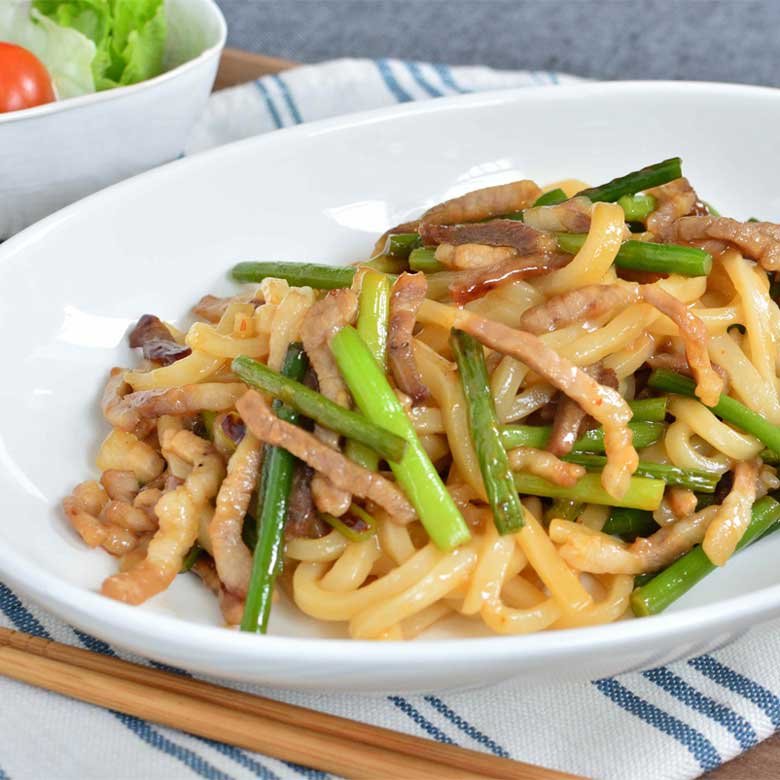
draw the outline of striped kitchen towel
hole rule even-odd
[[[369,697],[265,690],[237,683],[235,687],[381,726],[605,780],[679,780],[696,777],[760,742],[780,727],[780,623],[760,627],[722,650],[652,670],[579,684],[565,683],[535,690],[522,683],[509,683],[481,692],[416,696]],[[325,779],[322,773],[94,707],[0,678],[0,780],[131,780],[188,780],[199,776],[211,780]],[[485,89],[549,85],[577,80],[549,72],[501,72],[479,67],[456,67],[391,60],[342,60],[304,67],[215,94],[188,147],[188,154],[255,134],[337,114]],[[52,618],[0,583],[0,624],[107,654],[144,662]]]
[[[575,77],[548,71],[500,71],[485,67],[452,67],[436,64],[390,60],[341,59],[315,65],[298,67],[280,74],[268,76],[251,83],[221,91],[212,95],[207,112],[194,131],[186,151],[190,154],[229,142],[304,122],[407,102],[493,89],[544,86],[582,81]]]

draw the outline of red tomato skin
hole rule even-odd
[[[50,76],[42,62],[29,51],[17,45],[0,41],[0,113],[20,110],[52,102],[56,100]]]

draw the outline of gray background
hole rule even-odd
[[[218,0],[230,24],[229,45],[257,52],[307,62],[342,56],[384,56],[461,64],[486,64],[503,68],[554,69],[601,79],[658,78],[727,81],[780,86],[780,0]]]

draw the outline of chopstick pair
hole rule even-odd
[[[473,780],[477,778],[495,778],[501,780],[577,780],[577,776],[411,736],[165,672],[0,627],[0,674],[32,685],[198,735],[345,777],[378,780]]]

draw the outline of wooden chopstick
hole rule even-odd
[[[196,734],[346,777],[357,778],[407,778],[411,780],[494,778],[502,780],[565,780],[576,776],[411,736],[157,670],[0,627],[0,674],[40,687]]]

